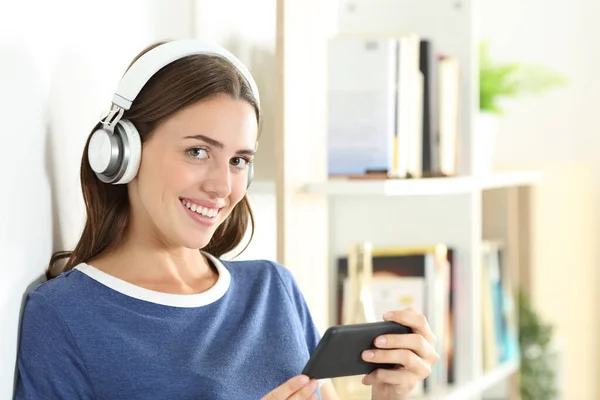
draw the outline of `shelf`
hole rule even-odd
[[[518,359],[504,364],[484,374],[478,379],[460,386],[452,388],[436,393],[429,394],[422,396],[415,397],[414,400],[465,400],[480,396],[487,390],[504,381],[513,374],[517,372],[520,365]]]
[[[333,178],[326,182],[310,184],[305,187],[305,192],[316,194],[324,194],[332,196],[345,195],[372,195],[395,196],[410,196],[462,194],[480,190],[509,187],[524,186],[535,184],[541,180],[541,174],[534,171],[514,171],[489,174],[485,176],[465,176],[442,178],[405,179],[363,179]]]

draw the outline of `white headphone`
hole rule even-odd
[[[125,184],[131,181],[137,174],[141,158],[142,148],[140,135],[134,125],[129,121],[121,118],[125,110],[129,109],[138,94],[150,78],[163,67],[172,62],[189,55],[207,54],[221,57],[232,63],[245,79],[250,87],[256,100],[260,105],[259,92],[251,73],[241,61],[225,49],[215,44],[200,41],[193,39],[182,39],[161,44],[142,55],[128,70],[121,80],[111,102],[115,105],[100,120],[101,127],[93,132],[88,149],[88,161],[93,171],[102,182],[116,184]],[[253,177],[253,167],[251,162],[248,166],[248,174],[247,187],[249,187]]]

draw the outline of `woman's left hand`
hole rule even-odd
[[[425,317],[411,308],[403,310],[390,312],[383,316],[384,320],[393,321],[411,328],[413,332],[409,334],[385,335],[377,338],[375,342],[376,349],[363,352],[362,357],[366,362],[396,364],[400,367],[393,369],[377,369],[363,378],[364,385],[372,385],[372,400],[400,400],[407,399],[416,385],[430,375],[432,366],[439,361],[439,355],[435,352],[434,345],[436,340]]]

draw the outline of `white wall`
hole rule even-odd
[[[124,70],[136,54],[154,41],[194,36],[216,41],[226,46],[249,66],[261,90],[265,118],[255,177],[250,193],[256,219],[256,232],[252,243],[239,258],[276,258],[275,186],[264,179],[274,179],[273,160],[273,80],[275,64],[275,0],[265,0],[251,3],[240,0],[214,2],[202,0],[147,0],[87,2],[72,0],[11,2],[0,0],[0,118],[3,122],[1,138],[7,146],[0,161],[5,178],[0,195],[0,248],[3,277],[0,281],[0,398],[10,398],[13,389],[16,355],[21,312],[26,293],[44,279],[43,274],[53,251],[71,249],[79,238],[85,216],[79,181],[80,160],[85,140],[101,113],[109,107],[112,95]]]
[[[600,370],[600,350],[596,343],[600,331],[599,292],[595,289],[600,282],[597,266],[600,223],[598,219],[600,159],[597,154],[600,143],[597,106],[600,102],[600,80],[596,77],[600,67],[600,48],[593,45],[594,39],[600,36],[600,25],[596,22],[600,11],[600,3],[596,0],[529,1],[513,0],[501,1],[479,0],[481,36],[490,41],[493,56],[501,60],[520,61],[547,65],[563,73],[568,80],[568,86],[541,96],[521,98],[504,102],[506,114],[501,122],[495,158],[496,165],[517,165],[543,168],[549,174],[547,180],[533,196],[538,237],[535,241],[533,300],[545,319],[556,324],[558,333],[565,341],[564,365],[565,377],[565,399],[595,399],[600,395],[597,379]]]
[[[568,86],[540,96],[522,97],[515,101],[509,100],[502,103],[506,110],[506,115],[501,124],[501,131],[495,156],[498,163],[517,162],[567,162],[581,159],[586,152],[583,140],[591,138],[593,130],[591,114],[587,119],[580,108],[585,105],[584,94],[593,78],[588,69],[588,56],[593,50],[586,43],[589,39],[582,35],[583,9],[586,3],[590,4],[595,0],[550,1],[536,0],[524,2],[517,0],[498,2],[490,0],[481,0],[479,26],[482,38],[490,40],[492,55],[499,60],[519,61],[546,65],[564,74],[568,80]]]
[[[2,277],[0,283],[0,399],[12,398],[20,313],[25,294],[40,279],[53,251],[72,247],[79,236],[83,220],[83,206],[79,183],[79,167],[84,141],[102,111],[110,105],[111,96],[121,75],[133,56],[152,41],[191,35],[190,5],[188,1],[146,0],[87,2],[72,0],[56,0],[51,2],[41,1],[2,1],[0,8],[0,117],[2,123],[1,138],[4,144],[0,167],[4,172],[0,195],[0,246]]]

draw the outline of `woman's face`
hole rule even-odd
[[[202,248],[208,244],[218,226],[225,220],[235,206],[245,196],[248,173],[248,162],[252,160],[257,141],[258,127],[254,108],[244,100],[237,100],[225,95],[219,95],[184,108],[160,124],[143,146],[142,157],[138,174],[129,187],[134,222],[154,235],[168,246],[182,246],[195,249]]]

